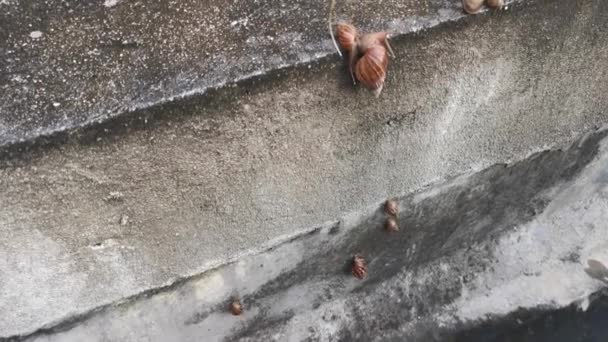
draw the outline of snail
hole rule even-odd
[[[395,232],[399,231],[399,229],[397,221],[394,217],[389,217],[386,222],[385,225],[385,229],[390,232]]]
[[[241,303],[238,298],[234,298],[230,305],[230,310],[232,314],[236,316],[241,315],[243,311],[243,307]]]
[[[397,203],[396,199],[390,199],[385,202],[384,209],[385,213],[390,216],[396,216],[398,213],[398,201]]]
[[[350,74],[354,84],[358,81],[373,92],[376,97],[380,96],[386,77],[386,73],[388,65],[388,54],[394,55],[388,40],[388,33],[384,32],[371,33],[360,35],[354,26],[346,23],[338,23],[336,30],[337,41],[342,49],[348,53]]]
[[[359,279],[363,279],[366,278],[367,274],[367,269],[364,258],[358,254],[354,256],[352,266],[352,272],[353,276]]]
[[[346,23],[338,23],[337,25],[336,34],[338,38],[338,43],[342,49],[348,53],[349,59],[349,70],[353,84],[356,84],[356,80],[354,74],[354,66],[356,61],[357,55],[357,45],[356,41],[358,38],[358,33],[354,26]],[[338,53],[340,50],[338,47]]]
[[[375,96],[378,98],[383,88],[386,77],[386,71],[388,64],[388,58],[386,49],[380,45],[375,45],[366,51],[364,55],[357,61],[355,71],[356,79],[360,81],[363,85],[372,90]]]
[[[356,41],[358,33],[355,27],[349,24],[345,23],[337,23],[336,33],[338,38],[338,43],[340,47],[344,50],[350,53],[356,45]]]
[[[491,8],[497,9],[498,8],[502,8],[504,5],[504,0],[487,0],[486,3],[487,6]]]
[[[480,12],[483,5],[484,0],[463,0],[462,2],[464,11],[469,14],[476,14]]]

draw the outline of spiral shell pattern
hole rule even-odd
[[[362,57],[357,61],[355,69],[355,75],[358,81],[362,83],[366,87],[373,91],[376,97],[380,95],[385,81],[388,62],[387,49],[381,45],[374,45],[368,49]]]
[[[346,51],[350,52],[356,45],[356,39],[358,34],[356,28],[350,24],[344,23],[338,23],[337,25],[336,34],[338,42],[341,48]]]
[[[367,269],[364,258],[363,257],[359,255],[355,255],[353,259],[352,268],[352,272],[353,276],[359,279],[363,279],[366,278],[367,274]]]

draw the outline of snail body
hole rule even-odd
[[[336,30],[336,34],[338,42],[341,48],[348,53],[349,61],[349,70],[354,84],[357,80],[364,86],[369,89],[378,97],[382,90],[386,77],[386,73],[388,65],[388,52],[394,55],[388,41],[388,34],[385,32],[379,32],[360,35],[354,26],[346,23],[339,23]]]
[[[482,8],[484,0],[463,0],[462,2],[464,11],[469,14],[476,14],[480,12]]]
[[[488,7],[493,8],[495,9],[500,8],[504,6],[504,0],[487,0],[486,3]]]

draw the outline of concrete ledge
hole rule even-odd
[[[608,3],[603,1],[534,0],[515,6],[506,11],[471,17],[395,40],[398,58],[391,62],[385,94],[377,101],[367,91],[352,88],[341,63],[332,58],[249,81],[200,96],[140,111],[67,138],[57,145],[25,151],[0,161],[0,271],[4,276],[0,283],[0,337],[25,334],[38,328],[209,269],[285,238],[333,221],[347,213],[358,213],[389,196],[408,194],[427,185],[482,170],[494,164],[522,160],[536,152],[568,146],[579,136],[606,123],[608,80],[606,60]]]
[[[197,94],[274,70],[314,61],[335,52],[329,37],[327,25],[329,0],[234,2],[227,6],[225,0],[181,1],[170,3],[148,3],[119,0],[95,1],[27,1],[5,0],[0,3],[0,79],[0,146],[29,140],[100,122],[136,109],[167,102],[180,97]],[[408,1],[360,1],[356,3],[338,1],[336,17],[354,21],[365,30],[389,30],[396,36],[462,17],[458,1],[430,0]]]

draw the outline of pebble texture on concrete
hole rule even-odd
[[[582,1],[533,0],[496,12],[470,17],[394,40],[397,58],[391,61],[386,88],[378,101],[364,89],[353,88],[341,62],[333,58],[269,74],[200,96],[142,110],[87,130],[79,131],[54,145],[34,148],[0,160],[0,318],[0,336],[22,335],[93,309],[203,271],[350,213],[357,213],[390,196],[407,194],[431,183],[482,170],[494,164],[521,160],[533,153],[568,146],[576,137],[607,123],[608,89],[608,2],[602,0]],[[108,2],[108,8],[99,1],[99,11],[113,11],[117,15],[141,2]],[[47,39],[51,31],[40,27],[22,28],[26,39]],[[138,48],[108,48],[115,56],[142,53]],[[70,5],[75,17],[94,3],[62,2]],[[76,81],[65,84],[56,78],[60,86],[91,90]],[[20,8],[15,1],[2,1],[2,8]],[[168,35],[178,28],[157,24]],[[457,231],[447,248],[466,232]],[[66,46],[78,41],[64,36]],[[33,30],[43,33],[39,38],[31,38]],[[0,101],[0,106],[13,105],[11,101]],[[331,49],[326,39],[318,43]],[[20,111],[10,110],[18,120]],[[139,82],[136,74],[128,82]],[[56,108],[67,108],[62,100]],[[375,27],[372,20],[363,27]],[[41,1],[31,6],[46,6]]]

